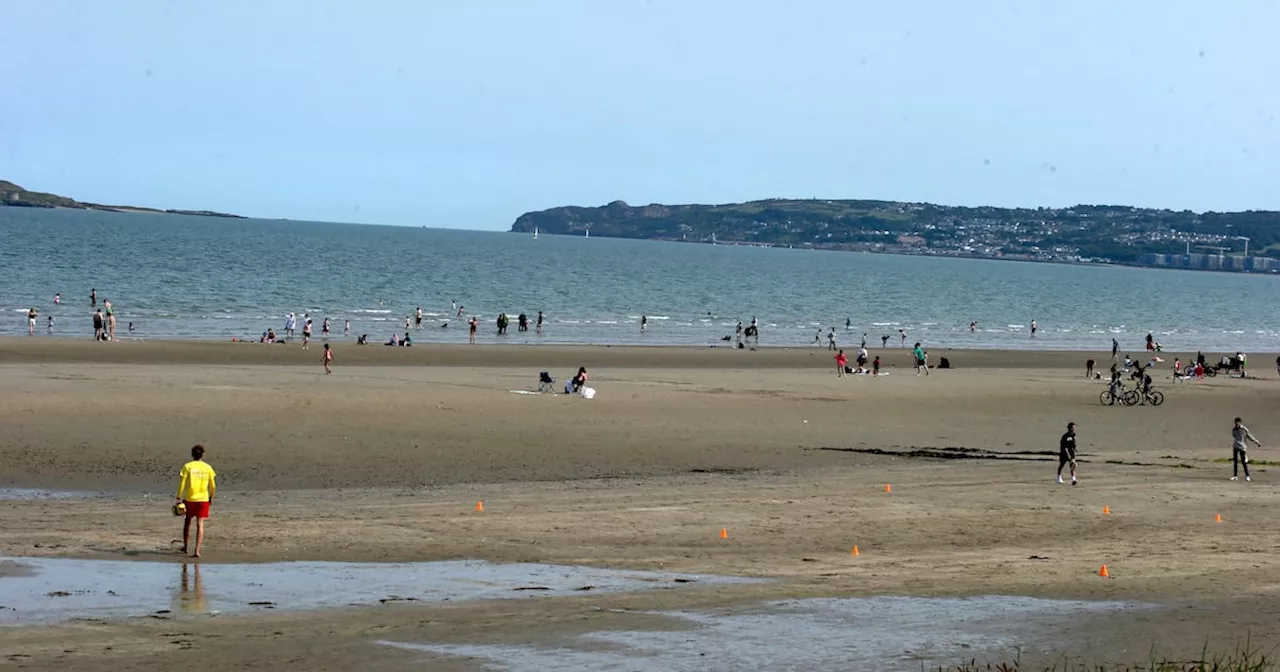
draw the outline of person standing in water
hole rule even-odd
[[[309,315],[304,315],[304,321],[302,339],[302,350],[309,350],[309,343],[312,333],[312,326],[313,322]]]
[[[542,328],[544,319],[543,312],[539,311],[537,316],[536,329],[536,333],[541,336],[542,333]]]
[[[60,293],[55,293],[54,302],[55,305],[60,305],[61,302]]]
[[[104,329],[105,325],[101,311],[101,308],[95,311],[93,318],[93,323],[95,335],[95,341],[99,341],[104,340]]]
[[[329,317],[325,317],[322,323],[322,337],[327,339],[330,333],[331,321]]]
[[[97,299],[96,288],[92,288],[90,296],[91,300],[91,307],[97,307]]]
[[[971,333],[972,333],[976,332],[977,322],[976,320],[970,322],[969,329]]]
[[[887,348],[887,341],[890,337],[890,335],[882,335],[882,348]]]
[[[1251,434],[1249,430],[1242,422],[1242,418],[1235,417],[1232,430],[1233,442],[1232,454],[1233,474],[1229,480],[1238,481],[1238,469],[1242,464],[1246,481],[1251,481],[1248,464],[1247,449],[1247,442],[1253,442],[1257,447],[1261,447],[1261,443]]]
[[[837,350],[837,347],[835,337],[835,329],[836,328],[832,327],[827,335],[829,343],[829,350]]]
[[[847,317],[846,320],[845,330],[850,330],[852,326],[851,320],[852,319]]]
[[[422,325],[423,311],[420,306],[416,308],[415,319],[415,329],[422,329]]]
[[[27,316],[28,320],[28,330],[29,336],[33,336],[38,314],[36,307],[30,307]]]
[[[295,313],[291,312],[287,316],[284,330],[287,340],[291,340],[295,336],[296,320]]]
[[[1069,465],[1069,472],[1072,486],[1077,485],[1077,446],[1074,422],[1069,422],[1066,431],[1060,438],[1060,450],[1056,481],[1059,485],[1063,483],[1062,472],[1063,468]]]
[[[54,327],[54,317],[51,315],[47,317],[47,333],[52,336]]]
[[[906,343],[907,337],[905,330],[901,328],[898,329],[900,335],[901,347],[906,347]]]
[[[647,325],[647,316],[642,315],[640,327],[641,332],[644,333],[646,329]]]
[[[326,375],[331,375],[331,370],[330,365],[333,359],[333,352],[328,343],[324,343],[323,365]]]
[[[1032,339],[1037,335],[1038,327],[1037,321],[1033,319],[1030,324],[1030,330]]]
[[[476,342],[478,326],[478,322],[477,318],[473,316],[469,321],[469,343],[474,345]]]
[[[113,309],[109,300],[104,300],[105,314],[108,333],[108,340],[115,343],[115,338],[114,334],[116,323],[116,318],[114,314]]]
[[[344,337],[350,337],[350,330],[351,324],[349,319],[346,319],[344,325]]]

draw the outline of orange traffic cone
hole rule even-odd
[[[891,491],[891,485],[887,483],[886,483],[883,488],[884,493],[890,493]]]
[[[1220,514],[1215,514],[1215,523],[1222,523],[1222,518]]]
[[[1099,577],[1105,577],[1109,578],[1110,576],[1107,566],[1104,563],[1098,573]]]
[[[1109,506],[1105,505],[1104,505],[1102,513],[1104,514],[1102,515],[1110,515],[1110,511]]]
[[[727,529],[728,528],[722,528],[718,536],[722,539],[726,539],[728,538]]]
[[[851,556],[853,557],[857,557],[861,554],[857,545],[854,545],[851,550]]]
[[[478,501],[476,505],[475,510],[478,512],[483,512],[484,510],[484,506],[482,501]]]

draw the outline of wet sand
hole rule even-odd
[[[901,348],[885,352],[887,378],[837,378],[826,350],[438,346],[406,349],[339,344],[334,376],[323,376],[319,349],[232,343],[117,343],[12,338],[0,341],[0,487],[113,491],[106,499],[5,500],[0,555],[101,558],[172,562],[180,527],[167,511],[174,476],[192,442],[205,444],[220,481],[204,563],[292,560],[413,561],[469,558],[763,577],[765,584],[550,600],[363,608],[357,620],[344,610],[226,617],[179,626],[155,619],[0,630],[0,652],[37,668],[75,662],[77,669],[161,669],[200,651],[211,670],[256,661],[334,669],[414,669],[427,655],[434,669],[476,669],[482,663],[375,645],[374,639],[466,643],[550,641],[580,631],[653,625],[639,610],[744,607],[772,599],[860,595],[1004,595],[1153,601],[1164,606],[1150,614],[1101,616],[1061,647],[1114,660],[1145,661],[1152,645],[1180,656],[1251,633],[1254,643],[1280,642],[1279,469],[1257,463],[1254,483],[1229,483],[1230,418],[1241,414],[1265,445],[1280,435],[1280,385],[1261,352],[1252,357],[1259,380],[1217,379],[1178,385],[1157,376],[1168,401],[1160,408],[1109,408],[1097,403],[1103,384],[1083,379],[1084,353],[932,351],[958,367],[917,378]],[[1055,486],[1057,438],[1068,420],[1079,424],[1082,485]],[[534,388],[540,369],[563,379],[587,365],[596,399],[511,393]],[[1256,461],[1280,459],[1264,447],[1250,451]],[[1105,562],[1114,578],[1095,576]]]

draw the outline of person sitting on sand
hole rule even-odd
[[[358,337],[357,341],[357,345],[367,345],[368,339],[368,334],[363,334]]]
[[[398,346],[399,342],[399,337],[397,333],[393,333],[389,340],[385,345],[388,346]]]
[[[403,347],[408,347],[412,346],[412,339],[410,333],[406,332],[403,337],[399,345]]]
[[[586,384],[588,379],[588,375],[585,367],[580,367],[577,373],[571,381],[571,393],[578,393]]]

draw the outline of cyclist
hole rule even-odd
[[[1123,389],[1122,374],[1113,363],[1111,370],[1111,377],[1109,387],[1111,398],[1111,405],[1115,405],[1116,401],[1122,397],[1123,393]]]
[[[1140,401],[1141,405],[1146,405],[1146,401],[1151,392],[1152,378],[1149,373],[1144,372],[1142,376],[1140,394]]]

